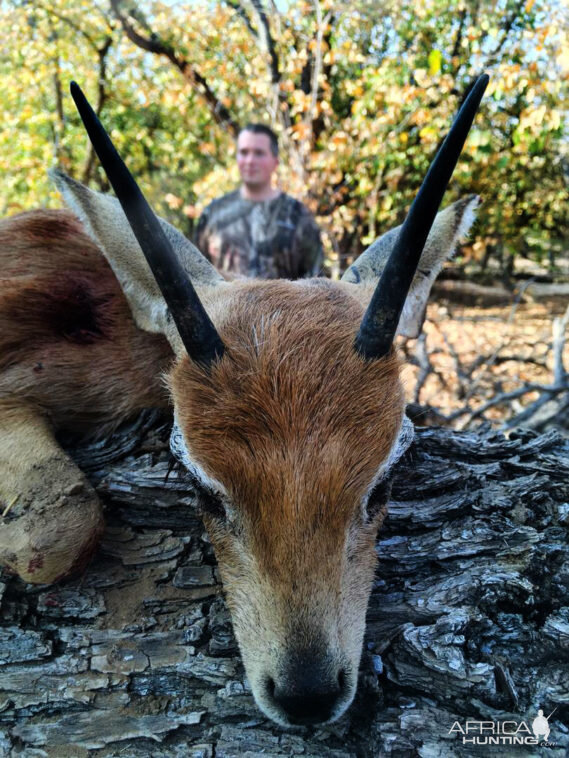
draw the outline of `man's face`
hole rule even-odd
[[[237,162],[241,178],[244,184],[251,187],[262,188],[270,185],[272,175],[278,164],[278,159],[271,151],[270,140],[267,135],[250,132],[245,130],[239,134],[237,144]]]

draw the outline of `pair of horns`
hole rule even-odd
[[[411,207],[361,323],[355,342],[355,349],[365,360],[374,360],[385,356],[391,348],[403,307],[429,233],[489,80],[486,74],[477,79],[436,156]],[[225,346],[201,303],[193,286],[161,228],[160,224],[78,85],[72,81],[70,90],[89,137],[164,297],[190,358],[207,366],[224,354]]]

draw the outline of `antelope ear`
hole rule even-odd
[[[164,334],[169,340],[176,353],[181,350],[179,334],[173,324],[167,305],[118,200],[110,195],[95,192],[56,169],[52,169],[49,174],[69,207],[83,222],[88,233],[101,248],[112,268],[128,301],[137,326],[146,331]],[[165,220],[159,219],[162,229],[195,288],[216,286],[224,281],[222,277],[193,244]]]
[[[427,302],[431,288],[445,261],[454,254],[458,241],[467,235],[475,219],[476,209],[482,200],[476,195],[470,195],[452,204],[437,214],[423,250],[415,276],[405,302],[396,333],[413,338],[418,337],[422,327]],[[396,227],[380,237],[366,249],[346,271],[342,277],[342,281],[376,285],[398,237],[401,227]]]

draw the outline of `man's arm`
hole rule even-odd
[[[304,205],[297,226],[296,235],[298,262],[298,278],[318,276],[321,271],[323,263],[323,254],[320,230],[313,216]]]
[[[209,213],[208,215],[209,206],[205,208],[200,217],[194,235],[194,243],[200,252],[211,262],[213,261],[209,251]]]

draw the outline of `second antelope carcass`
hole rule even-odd
[[[355,694],[369,595],[376,565],[375,536],[385,516],[391,468],[412,441],[412,426],[406,419],[399,360],[393,345],[397,332],[416,337],[433,279],[473,220],[478,197],[469,196],[436,215],[487,83],[483,75],[470,91],[402,226],[379,238],[348,270],[340,283],[327,280],[227,282],[183,236],[153,214],[77,85],[72,85],[72,95],[118,199],[93,192],[58,171],[53,175],[70,208],[83,223],[89,239],[69,212],[35,212],[7,220],[0,229],[10,279],[0,302],[3,338],[0,384],[0,460],[5,518],[0,525],[0,559],[29,581],[54,581],[90,555],[102,525],[96,494],[54,441],[54,428],[88,430],[114,424],[144,405],[160,404],[160,375],[172,361],[167,377],[175,417],[170,446],[195,482],[203,518],[217,556],[236,635],[256,703],[271,718],[282,725],[330,722],[346,711]]]

